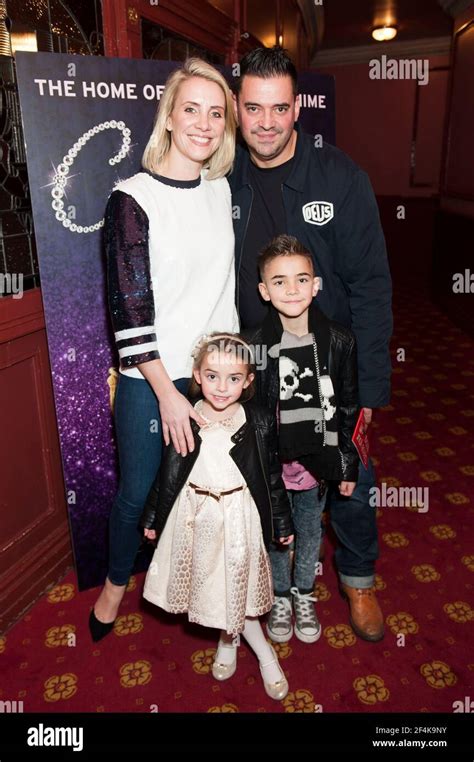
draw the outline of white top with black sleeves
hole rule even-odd
[[[120,359],[120,372],[134,378],[145,379],[137,365],[157,358],[161,359],[171,380],[191,376],[192,366],[191,351],[200,337],[213,331],[236,332],[239,328],[235,302],[234,241],[230,190],[226,177],[207,181],[204,169],[198,179],[189,181],[176,181],[146,172],[141,172],[117,184],[109,199],[106,213],[104,237],[107,258],[108,298],[114,332]]]

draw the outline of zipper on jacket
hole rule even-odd
[[[324,410],[322,406],[322,396],[320,384],[320,373],[315,334],[313,332],[313,346],[314,358],[316,367],[318,386],[318,390],[319,394],[322,413],[323,435],[323,446],[326,446],[326,424],[324,414]],[[337,449],[340,457],[342,472],[342,477],[344,477],[345,471],[345,465],[344,458],[342,452],[339,447]]]
[[[243,253],[244,246],[252,209],[253,203],[253,199],[254,195],[252,186],[247,183],[248,187],[250,188],[251,194],[251,198],[249,210],[245,227],[240,250],[239,263],[237,271],[236,282],[236,309],[240,325],[240,312],[239,308],[240,294],[240,271]]]
[[[319,397],[322,415],[323,439],[323,446],[326,446],[327,443],[326,438],[327,437],[326,430],[326,422],[324,413],[323,402],[323,396],[321,391],[319,362],[318,358],[316,338],[314,332],[312,333],[313,343],[313,348],[314,360],[316,369],[318,390]]]
[[[342,469],[342,480],[346,480],[344,479],[345,469],[345,465],[344,458],[342,452],[338,446],[338,450],[340,457]]]
[[[274,532],[273,512],[271,496],[270,490],[268,484],[265,473],[265,470],[262,458],[259,437],[259,433],[257,428],[255,428],[255,433],[259,457],[263,475],[267,491],[269,502],[271,516],[272,536],[272,541],[275,541]]]

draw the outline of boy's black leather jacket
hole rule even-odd
[[[357,481],[359,457],[352,439],[359,412],[357,373],[357,353],[354,337],[347,329],[330,320],[329,359],[329,372],[335,392],[338,421],[339,447],[342,456],[340,480]],[[270,357],[267,353],[260,351],[256,355],[265,358],[264,367],[259,370],[257,365],[256,384],[256,401],[265,406],[276,416],[277,405],[279,398],[279,359]],[[260,347],[263,351],[267,344],[262,326],[254,330],[245,331],[244,335],[247,342],[255,348]]]
[[[247,420],[230,439],[235,444],[230,450],[230,454],[243,476],[257,507],[259,513],[265,545],[268,549],[271,540],[290,535],[293,531],[290,508],[286,491],[281,476],[281,467],[277,456],[276,415],[250,401],[243,404]],[[140,522],[141,527],[155,529],[158,533],[162,531],[176,499],[187,481],[200,450],[201,441],[198,424],[192,418],[190,422],[194,436],[195,450],[184,457],[176,453],[174,446],[170,444],[165,450],[159,473],[149,493]]]

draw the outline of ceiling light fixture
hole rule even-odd
[[[388,41],[394,39],[397,34],[397,30],[396,26],[392,25],[386,25],[374,28],[372,32],[372,36],[375,40],[379,42]]]

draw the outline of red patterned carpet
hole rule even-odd
[[[73,572],[53,589],[0,642],[2,674],[1,699],[23,701],[24,711],[161,712],[453,712],[453,703],[474,695],[472,644],[474,561],[473,530],[474,434],[474,343],[420,296],[399,306],[392,354],[394,365],[392,405],[377,413],[372,430],[372,446],[379,481],[390,487],[429,487],[429,511],[423,512],[416,506],[379,508],[380,554],[377,580],[378,594],[386,619],[385,640],[374,645],[356,639],[348,625],[347,606],[339,596],[329,543],[322,578],[317,588],[323,635],[318,643],[309,646],[296,640],[277,648],[291,687],[288,697],[280,703],[265,697],[256,661],[245,645],[240,646],[237,672],[229,682],[217,683],[210,674],[216,638],[213,632],[189,625],[184,617],[169,616],[140,601],[143,575],[132,579],[114,632],[96,646],[91,642],[87,627],[88,613],[98,591],[78,592]],[[397,349],[405,349],[405,362],[397,362]]]

